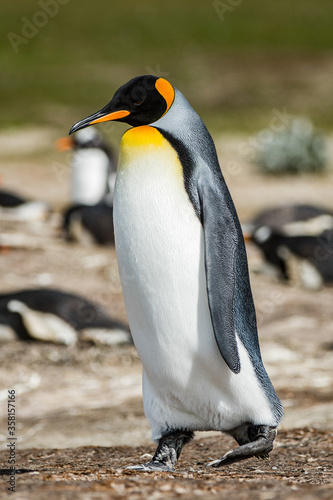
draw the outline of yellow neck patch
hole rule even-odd
[[[153,127],[145,125],[131,128],[125,132],[121,140],[120,159],[118,168],[118,172],[134,167],[136,169],[144,165],[144,168],[152,169],[152,173],[156,170],[158,170],[157,165],[163,164],[170,175],[175,175],[183,181],[182,167],[175,150],[157,129]]]
[[[165,100],[167,104],[167,108],[164,114],[168,111],[174,100],[175,94],[174,90],[171,84],[166,80],[162,78],[160,78],[155,82],[155,87]]]
[[[151,145],[156,146],[161,146],[163,141],[163,137],[159,131],[155,128],[147,125],[142,126],[134,127],[125,132],[122,139],[121,146],[122,148],[131,147],[139,147]]]

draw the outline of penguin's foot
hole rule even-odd
[[[175,470],[175,466],[180,455],[183,445],[190,441],[193,437],[193,432],[180,430],[176,430],[167,433],[161,437],[157,448],[153,458],[149,463],[127,467],[127,469],[146,472],[153,471],[164,471],[171,472]]]
[[[156,461],[151,461],[145,464],[140,464],[126,467],[127,470],[131,470],[145,472],[163,471],[170,472],[174,472],[176,467]]]
[[[215,467],[219,467],[232,464],[234,463],[248,458],[255,457],[263,459],[268,459],[269,453],[273,448],[273,443],[276,436],[276,427],[272,427],[263,425],[256,426],[249,424],[239,427],[230,432],[240,445],[239,447],[225,454],[221,459],[210,462],[207,466]]]

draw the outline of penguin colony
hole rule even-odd
[[[94,124],[112,120],[123,122],[133,126],[123,134],[114,197],[114,220],[115,242],[124,297],[132,335],[143,365],[143,392],[145,412],[151,426],[153,439],[158,445],[151,462],[130,467],[136,470],[173,471],[183,445],[191,440],[195,430],[219,430],[231,434],[240,446],[209,465],[217,467],[255,456],[265,458],[272,449],[277,427],[282,417],[282,407],[263,365],[259,348],[255,312],[249,280],[247,262],[242,232],[234,206],[220,169],[214,143],[203,122],[181,93],[163,78],[147,75],[134,78],[118,90],[103,109],[76,123],[70,130],[70,134]]]
[[[34,288],[14,291],[0,295],[0,342],[16,340],[52,342],[73,346],[79,339],[105,345],[127,344],[132,342],[128,327],[120,322],[115,321],[98,306],[83,297],[51,288],[45,289]],[[63,219],[63,227],[69,239],[72,235],[83,243],[88,240],[100,244],[113,244],[112,205],[116,168],[115,159],[112,149],[106,144],[101,133],[93,129],[86,129],[73,137],[59,139],[55,145],[61,150],[74,149],[74,162],[72,166],[72,197],[75,202],[95,203],[91,205],[76,204],[67,209]],[[0,214],[5,220],[24,221],[28,222],[41,221],[50,217],[52,212],[51,207],[42,201],[30,201],[14,193],[0,189]],[[2,242],[1,249],[7,252],[12,246]]]

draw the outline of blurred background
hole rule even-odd
[[[133,76],[149,73],[166,75],[188,98],[214,132],[235,131],[255,132],[259,128],[266,127],[273,107],[281,110],[286,106],[290,114],[308,114],[318,127],[328,129],[333,126],[331,81],[332,77],[332,25],[333,5],[329,0],[288,2],[284,0],[274,4],[259,0],[247,2],[241,0],[202,2],[198,0],[170,1],[162,6],[149,1],[137,2],[130,0],[126,3],[98,0],[93,5],[75,0],[28,2],[17,0],[14,5],[2,5],[1,84],[1,126],[6,129],[15,126],[33,126],[54,127],[64,134],[73,120],[90,112],[109,99],[117,88]]]
[[[73,123],[99,109],[109,101],[118,87],[134,76],[150,73],[166,78],[183,93],[205,122],[215,141],[222,169],[244,228],[254,240],[254,231],[271,222],[253,224],[257,214],[272,207],[299,205],[320,206],[322,211],[297,216],[301,221],[323,216],[316,231],[300,226],[277,231],[284,243],[278,243],[272,258],[289,265],[287,275],[261,273],[266,256],[260,249],[262,237],[247,245],[251,278],[258,316],[263,353],[267,368],[286,407],[285,426],[315,425],[325,428],[332,426],[332,291],[329,284],[333,279],[332,195],[333,165],[333,3],[329,0],[282,0],[278,2],[230,0],[205,2],[198,0],[155,2],[130,0],[126,2],[63,0],[16,1],[1,5],[0,154],[1,188],[24,199],[46,202],[48,215],[36,219],[11,212],[8,207],[0,212],[0,286],[3,293],[25,288],[52,287],[83,295],[99,304],[114,318],[127,324],[112,240],[106,248],[101,241],[64,234],[64,210],[81,199],[73,199],[74,150],[58,151],[54,143],[67,134]],[[4,344],[1,350],[3,387],[21,383],[21,446],[68,446],[74,444],[125,444],[149,441],[149,430],[143,415],[140,393],[140,366],[133,346],[99,347],[86,341],[77,348],[60,345],[18,343]],[[304,263],[290,236],[306,238],[316,236],[316,248],[324,249],[327,267],[308,285],[295,269]],[[123,124],[111,123],[98,127],[112,153],[115,165],[121,136],[127,127]],[[275,220],[293,224],[297,218],[293,212],[285,219],[280,215]],[[61,383],[54,389],[54,380],[61,370]],[[99,198],[112,208],[112,198]],[[89,434],[82,438],[84,425],[89,426]],[[313,248],[303,259],[313,260]],[[47,398],[51,387],[55,404]],[[55,436],[52,422],[57,422],[58,430]],[[99,410],[102,392],[104,409]]]
[[[152,73],[169,78],[185,95],[201,116],[216,139],[221,134],[237,134],[245,138],[238,152],[241,160],[256,151],[256,144],[248,138],[272,126],[286,126],[294,116],[308,116],[316,128],[330,135],[333,124],[332,112],[332,75],[333,71],[332,48],[332,4],[329,0],[268,3],[262,0],[201,2],[197,0],[167,3],[162,6],[147,1],[110,4],[107,0],[99,0],[93,5],[75,0],[28,2],[17,0],[14,5],[6,4],[1,8],[2,42],[0,52],[2,75],[0,83],[1,115],[0,155],[3,161],[2,170],[8,167],[8,162],[14,163],[9,170],[16,174],[43,165],[38,175],[50,181],[47,190],[50,201],[58,206],[65,191],[65,185],[59,186],[55,172],[60,173],[52,162],[66,163],[64,155],[55,155],[51,141],[67,133],[72,123],[104,105],[120,85],[136,75]],[[116,148],[125,126],[111,123],[102,130]],[[33,195],[39,194],[23,173],[26,189]],[[11,185],[11,173],[3,178]],[[236,168],[226,168],[233,174]]]

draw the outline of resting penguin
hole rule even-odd
[[[267,226],[273,230],[278,231],[284,231],[290,235],[303,234],[310,231],[315,232],[320,232],[325,229],[332,229],[332,219],[333,213],[326,208],[318,206],[306,204],[283,204],[263,210],[257,214],[249,224],[249,230],[251,235],[261,227]]]
[[[265,210],[257,215],[245,230],[245,239],[253,242],[259,247],[268,263],[273,265],[283,279],[294,281],[309,289],[316,289],[325,283],[333,283],[333,213],[326,208],[310,205],[299,204],[301,205],[284,205]]]
[[[77,335],[75,329],[69,324],[57,316],[46,312],[42,312],[31,309],[23,302],[16,300],[12,300],[7,304],[8,311],[19,314],[22,318],[23,324],[26,329],[34,339],[49,342],[53,342],[68,345],[74,345],[77,340]]]
[[[4,294],[0,294],[0,340],[11,340],[16,337],[25,340],[32,339],[69,345],[75,344],[78,338],[108,345],[131,342],[131,337],[127,326],[110,318],[101,307],[79,295],[68,293],[55,289],[28,289]]]
[[[147,75],[134,78],[119,89],[103,109],[76,123],[69,133],[97,123],[113,119],[133,126],[123,135],[114,198],[114,217],[115,243],[126,308],[133,337],[143,365],[143,392],[145,412],[151,426],[153,439],[159,444],[151,462],[131,467],[137,470],[173,471],[183,445],[189,441],[196,430],[219,430],[231,434],[240,446],[209,465],[217,467],[255,456],[265,458],[272,449],[277,427],[282,417],[282,408],[262,363],[258,340],[255,311],[250,286],[244,240],[235,209],[220,169],[214,143],[204,124],[182,94],[165,79]]]
[[[15,208],[26,203],[26,200],[20,196],[14,193],[12,193],[2,189],[0,189],[0,205],[1,207],[10,208]]]
[[[6,214],[12,219],[20,221],[35,221],[44,220],[48,218],[51,212],[51,207],[45,202],[36,200],[36,201],[26,199],[14,193],[1,189],[0,190],[0,212]]]
[[[75,241],[86,244],[96,243],[100,245],[109,245],[114,244],[113,217],[113,206],[105,203],[100,203],[95,205],[72,205],[66,209],[63,215],[63,229],[68,241]]]

